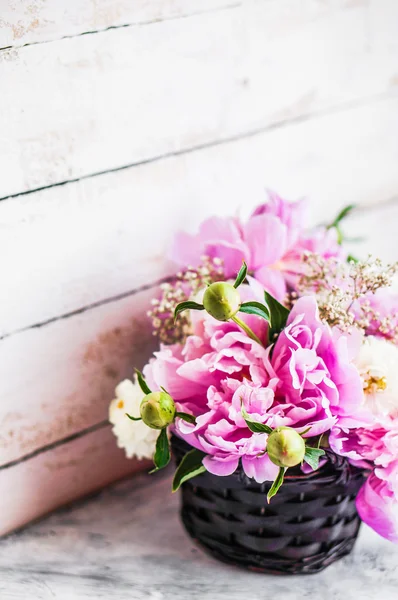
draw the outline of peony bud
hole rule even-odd
[[[305,453],[305,441],[298,432],[289,427],[278,427],[269,435],[267,443],[267,452],[271,461],[278,466],[287,468],[295,466],[303,461]]]
[[[241,304],[240,295],[233,285],[225,282],[215,282],[208,287],[205,292],[203,298],[203,304],[206,311],[217,320],[222,321],[227,321],[237,313]]]
[[[162,429],[173,422],[176,411],[173,398],[167,393],[162,391],[157,392],[152,392],[146,395],[143,399],[140,406],[140,414],[143,421],[147,426],[153,429]]]

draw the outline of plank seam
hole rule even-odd
[[[43,453],[57,448],[63,445],[84,437],[84,436],[102,429],[111,425],[107,419],[63,438],[41,447],[16,459],[2,465],[0,465],[0,472],[28,461],[38,456]]]
[[[357,108],[375,104],[397,98],[398,94],[392,91],[350,101],[339,105],[318,110],[311,113],[305,113],[255,129],[225,137],[193,146],[170,152],[165,153],[117,167],[87,174],[74,178],[53,183],[28,190],[0,197],[0,202],[58,187],[87,180],[96,177],[114,173],[158,162],[164,160],[190,154],[211,148],[238,142],[244,139],[249,139],[265,133],[270,132],[325,117],[325,116],[343,113]]]
[[[0,342],[5,339],[14,335],[33,329],[37,329],[48,325],[60,320],[63,320],[84,313],[88,311],[129,297],[158,286],[171,280],[173,276],[169,276],[150,283],[146,284],[134,289],[103,299],[97,301],[69,312],[48,319],[4,334],[0,338]]]
[[[1,47],[0,52],[16,49],[20,49],[28,47],[71,39],[90,35],[101,34],[110,31],[121,29],[147,26],[164,22],[181,20],[199,16],[238,8],[242,6],[242,2],[240,1],[216,8],[195,11],[189,14],[172,16],[161,19],[157,18],[130,23],[125,23],[117,25],[111,25],[102,29],[95,29],[73,34],[65,35],[54,39],[50,39],[27,42],[23,44],[17,44]]]

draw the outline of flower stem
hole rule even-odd
[[[231,317],[231,320],[235,322],[251,339],[255,341],[262,346],[264,345],[261,341],[245,322],[243,321],[235,315],[235,316]]]

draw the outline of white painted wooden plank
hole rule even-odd
[[[198,13],[236,5],[241,2],[230,0],[97,0],[70,0],[66,1],[58,0],[1,0],[0,25],[0,47],[15,46],[53,40],[67,36],[79,35],[83,33],[102,30],[111,27],[118,27],[128,25],[141,25],[173,18],[181,18]]]
[[[156,290],[149,290],[119,301],[102,306],[80,315],[58,321],[42,328],[33,329],[1,341],[0,347],[0,466],[104,420],[108,419],[108,405],[114,394],[115,385],[123,378],[132,377],[135,365],[140,369],[148,359],[155,345],[146,314]]]
[[[359,240],[349,244],[350,252],[354,255],[365,259],[370,254],[381,259],[385,262],[394,262],[398,261],[398,244],[397,235],[398,213],[398,195],[395,202],[362,213],[360,212],[354,215],[344,227],[344,229],[350,232],[350,236]]]
[[[249,2],[227,11],[206,13],[187,19],[170,20],[140,28],[125,28],[1,52],[0,80],[5,82],[0,97],[0,111],[3,121],[0,131],[0,197],[138,162],[266,127],[289,119],[386,93],[397,88],[398,47],[383,35],[385,24],[374,5],[375,19],[369,20],[368,2],[321,3],[307,0],[297,3],[290,0]],[[390,11],[390,19],[398,18],[398,2]]]
[[[292,199],[305,195],[310,197],[314,223],[329,219],[344,205],[351,203],[373,203],[398,195],[398,98],[321,117],[234,142],[110,174],[0,202],[0,256],[13,258],[1,263],[1,280],[7,284],[0,287],[0,336],[149,283],[175,270],[166,258],[173,234],[178,229],[195,230],[202,219],[212,214],[231,214],[238,210],[247,215],[256,204],[265,200],[264,187],[269,186]]]
[[[15,466],[0,471],[0,536],[37,518],[61,505],[99,489],[113,481],[148,467],[148,461],[127,460],[123,451],[117,448],[114,437],[109,426],[40,454]]]
[[[396,0],[369,0],[368,4],[369,8],[369,20],[373,22],[374,26],[369,31],[369,45],[373,47],[381,58],[381,54],[393,54],[397,52],[398,48],[398,38],[397,34],[398,24],[397,5]],[[398,69],[396,69],[392,82],[398,86]]]

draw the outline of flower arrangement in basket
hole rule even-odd
[[[153,457],[156,472],[170,462],[170,446],[177,464],[172,491],[182,488],[182,520],[189,534],[218,559],[266,572],[293,573],[315,573],[352,549],[362,520],[387,539],[398,542],[398,297],[389,288],[398,265],[383,266],[379,260],[360,262],[346,255],[340,224],[352,207],[345,208],[332,224],[308,231],[305,226],[305,202],[288,203],[272,193],[267,203],[258,207],[246,223],[234,218],[210,218],[202,224],[197,235],[179,234],[171,252],[182,271],[164,285],[149,314],[161,346],[134,382],[122,381],[110,408],[110,419],[119,444],[129,456]]]

